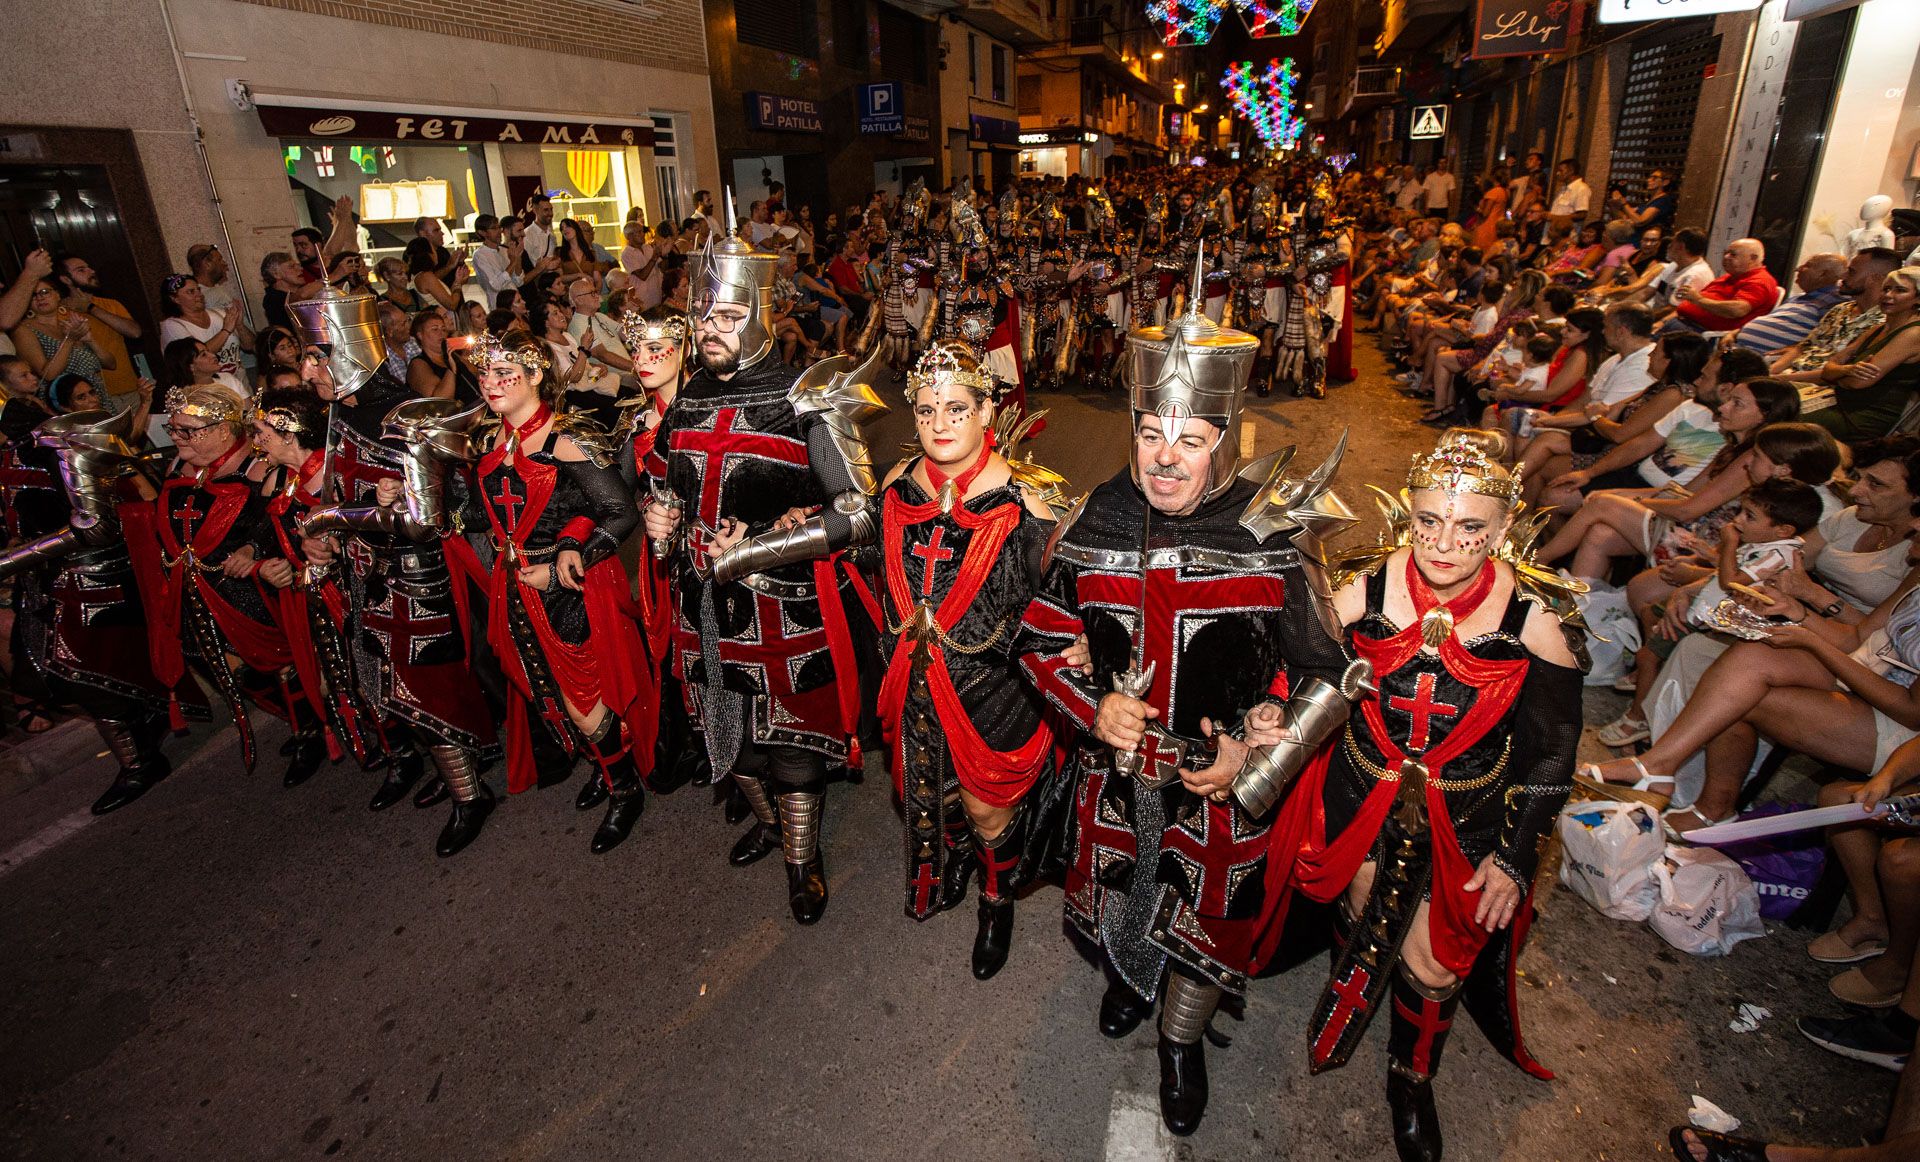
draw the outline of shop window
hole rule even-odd
[[[819,57],[819,35],[817,7],[811,0],[734,0],[736,37],[740,42],[812,59]]]
[[[555,219],[574,219],[589,228],[595,241],[615,255],[624,244],[622,229],[628,211],[635,203],[630,185],[623,151],[586,149],[542,149],[542,184],[553,200]]]
[[[480,213],[496,213],[484,151],[462,145],[356,142],[338,139],[282,139],[282,156],[300,223],[325,229],[331,205],[343,194],[351,199],[360,217],[360,246],[369,268],[386,256],[398,256],[414,235],[414,221],[421,216],[439,217],[452,238],[465,240],[469,222]]]

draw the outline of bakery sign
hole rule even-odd
[[[1567,46],[1573,6],[1572,0],[1478,0],[1471,57],[1480,59],[1547,54],[1564,51]]]
[[[350,110],[259,104],[258,110],[263,128],[269,136],[457,144],[516,143],[603,147],[652,146],[654,129],[647,125],[585,121],[555,120],[535,115],[493,116],[452,112],[442,113]]]

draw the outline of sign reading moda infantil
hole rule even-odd
[[[473,115],[452,111],[438,113],[305,107],[262,103],[257,106],[262,126],[268,135],[278,137],[349,137],[357,141],[378,140],[457,143],[503,142],[618,147],[627,146],[650,147],[655,139],[650,125],[549,119],[540,115]]]
[[[1547,54],[1566,50],[1572,14],[1572,0],[1478,0],[1471,56],[1476,59]]]
[[[753,128],[783,131],[822,133],[824,128],[818,104],[813,100],[751,90],[745,94],[749,123]]]

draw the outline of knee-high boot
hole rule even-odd
[[[988,980],[1003,967],[1009,955],[1013,924],[1015,892],[1019,886],[1015,881],[1023,847],[1025,812],[1017,811],[1012,820],[990,840],[975,831],[974,838],[981,871],[981,886],[978,917],[979,925],[972,953],[971,968],[976,979]]]
[[[750,807],[755,821],[736,843],[729,855],[729,863],[735,866],[746,866],[758,861],[775,850],[780,842],[780,819],[765,783],[758,775],[736,770],[731,777]]]
[[[779,833],[788,874],[790,908],[796,922],[810,926],[821,918],[828,900],[828,891],[819,844],[824,802],[823,782],[784,786],[778,795]]]
[[[605,713],[598,727],[587,736],[587,748],[597,767],[592,776],[605,786],[610,800],[605,816],[593,836],[590,846],[591,853],[601,854],[620,844],[628,835],[645,808],[645,793],[622,733],[620,717],[610,712]]]
[[[1458,1003],[1459,983],[1438,991],[1419,983],[1402,965],[1392,978],[1387,1093],[1396,1147],[1403,1162],[1438,1162],[1442,1155],[1442,1139],[1431,1086]]]
[[[387,758],[387,765],[381,784],[368,804],[370,810],[380,811],[392,806],[404,798],[425,773],[426,758],[412,739],[399,737],[397,730],[388,735],[392,741]]]
[[[283,787],[290,788],[301,785],[313,776],[327,757],[323,723],[304,698],[298,698],[292,702],[292,728],[290,759],[283,775]]]
[[[476,837],[495,804],[494,796],[486,783],[479,778],[477,756],[473,751],[452,743],[435,743],[428,746],[428,752],[453,801],[452,812],[437,841],[436,852],[440,857],[448,857],[460,851]]]
[[[1158,1053],[1161,1070],[1160,1099],[1163,1120],[1170,1132],[1180,1136],[1190,1135],[1198,1128],[1210,1096],[1204,1056],[1204,1036],[1209,1022],[1221,999],[1222,988],[1187,976],[1176,967],[1169,970],[1162,1007]]]
[[[98,733],[120,768],[113,783],[92,805],[91,812],[96,815],[105,814],[132,802],[171,773],[170,763],[159,750],[157,733],[146,724],[130,719],[95,718],[93,722]]]

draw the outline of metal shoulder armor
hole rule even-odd
[[[877,481],[872,467],[870,447],[861,425],[889,410],[873,383],[885,365],[877,346],[864,362],[856,367],[853,355],[840,355],[814,364],[797,378],[788,392],[789,402],[803,422],[817,421],[825,430],[838,465],[815,465],[832,486],[844,483],[870,496],[877,492]],[[810,456],[818,457],[823,450],[810,431],[808,440]]]
[[[561,413],[554,417],[553,430],[554,436],[564,436],[576,446],[595,467],[604,469],[615,465],[618,446],[613,435],[596,422],[584,416],[570,413]]]

